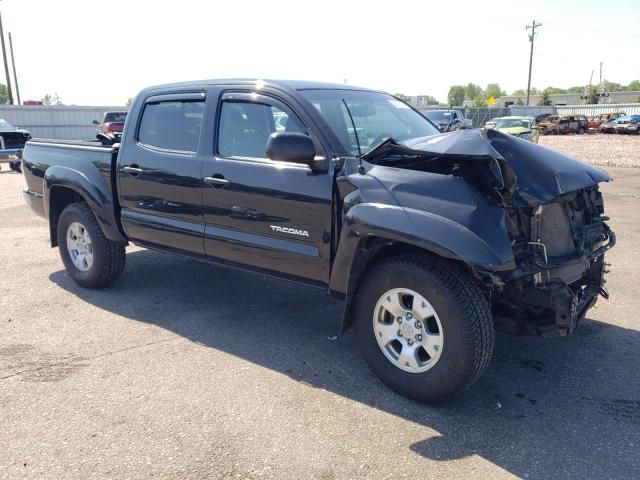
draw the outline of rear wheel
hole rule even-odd
[[[124,269],[126,257],[124,245],[110,240],[103,233],[88,205],[84,201],[68,205],[62,212],[59,219],[57,229],[57,237],[60,254],[67,271],[73,280],[80,285],[87,288],[98,288],[108,286],[119,277]]]
[[[493,351],[494,329],[489,304],[481,291],[458,265],[433,257],[418,255],[402,255],[387,259],[372,268],[361,285],[354,304],[355,332],[360,349],[369,366],[386,385],[400,393],[416,400],[430,401],[449,396],[473,384],[487,368]]]
[[[21,165],[19,161],[9,162],[10,168],[10,169],[18,173],[21,173]]]

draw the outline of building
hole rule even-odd
[[[425,108],[429,106],[437,105],[438,104],[432,104],[430,105],[428,99],[428,95],[417,95],[415,96],[399,96],[397,97],[414,107],[420,109]]]
[[[622,91],[620,92],[611,92],[600,98],[599,104],[617,104],[640,103],[640,91]],[[552,106],[578,105],[584,104],[584,99],[580,98],[584,93],[569,93],[565,94],[553,94],[549,96]],[[494,107],[507,107],[518,104],[520,99],[523,105],[526,101],[526,96],[518,96],[508,95],[497,98]],[[543,96],[540,94],[530,96],[529,104],[533,106],[538,105]],[[465,101],[463,105],[471,108],[475,106],[473,101]]]

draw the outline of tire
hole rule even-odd
[[[19,161],[14,161],[16,162],[11,162],[9,163],[10,167],[10,169],[18,173],[20,173],[22,172],[21,167],[21,165]]]
[[[435,257],[417,254],[408,254],[389,258],[372,267],[359,288],[354,303],[354,324],[356,339],[365,361],[382,382],[398,393],[419,401],[437,401],[470,387],[483,373],[489,364],[493,352],[495,331],[489,303],[478,286],[473,283],[467,272],[454,263]],[[414,314],[403,318],[404,323],[396,324],[397,319],[387,312],[384,306],[389,299],[406,290],[418,294],[427,304],[423,312],[432,308],[433,316],[412,324],[419,316],[420,307],[415,305],[406,308]],[[397,325],[404,330],[403,342],[395,339],[383,347],[386,338],[379,329],[392,333]],[[404,348],[415,349],[411,362],[399,366]],[[439,348],[425,348],[422,339],[432,336]],[[400,347],[400,354],[396,360],[391,359]],[[415,333],[412,347],[409,339]],[[412,325],[407,331],[405,323]],[[410,366],[414,361],[418,368]],[[400,294],[399,299],[408,298]],[[439,335],[433,336],[439,330]]]
[[[584,134],[585,132],[584,128],[579,128],[577,133],[580,135]]]
[[[60,254],[66,269],[71,278],[79,285],[86,288],[100,288],[108,286],[114,282],[123,272],[126,259],[125,248],[123,244],[112,241],[105,237],[90,208],[84,201],[68,205],[60,215],[57,227],[57,237]],[[88,242],[80,243],[88,238]]]

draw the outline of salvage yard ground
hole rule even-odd
[[[332,340],[342,306],[316,290],[133,247],[129,251],[125,273],[112,289],[92,291],[81,289],[66,275],[56,249],[49,249],[47,224],[30,212],[21,199],[23,177],[4,168],[0,179],[0,478],[279,478],[283,479],[410,478],[640,478],[640,233],[640,168],[608,168],[615,181],[603,187],[608,214],[619,244],[608,256],[610,301],[600,300],[572,338],[546,339],[498,335],[494,358],[485,376],[471,390],[442,405],[424,405],[405,399],[385,388],[368,369],[357,351],[352,334]],[[640,137],[577,135],[541,138],[541,144],[563,149],[586,160],[640,166]]]

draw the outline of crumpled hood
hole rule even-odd
[[[412,150],[424,152],[436,157],[458,158],[467,160],[493,158],[500,164],[505,187],[512,184],[514,203],[520,206],[534,206],[551,202],[555,198],[564,194],[611,180],[610,176],[602,170],[556,151],[522,139],[490,129],[459,130],[460,131],[418,139],[402,144]],[[513,172],[505,171],[505,163]]]

